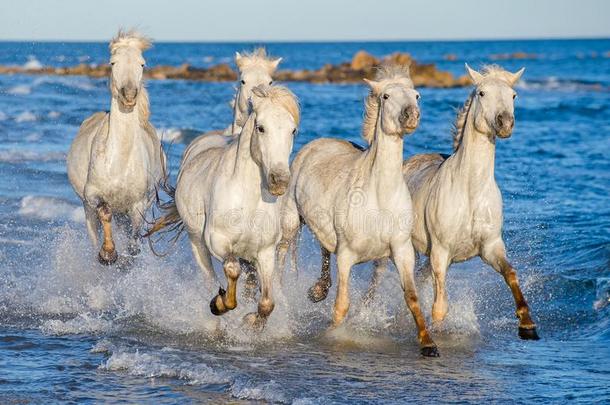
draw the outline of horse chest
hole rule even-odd
[[[212,209],[207,213],[206,222],[205,237],[208,245],[213,254],[218,257],[225,257],[233,255],[247,259],[253,259],[259,250],[277,243],[280,234],[279,225],[279,215],[275,204],[261,203],[240,203],[234,200],[230,202],[225,201],[226,205],[214,204]]]
[[[501,202],[489,194],[480,196],[476,196],[445,217],[447,222],[437,228],[442,230],[440,240],[443,245],[449,248],[455,261],[464,261],[479,254],[483,245],[489,240],[494,238],[500,235],[502,218],[501,207]]]
[[[361,260],[365,261],[388,256],[392,244],[406,243],[410,237],[412,218],[411,202],[409,196],[402,190],[398,190],[395,194],[378,196],[374,193],[355,192],[348,196],[348,204],[344,208],[345,215],[341,215],[341,210],[335,214],[335,227],[338,232],[339,237],[344,243],[348,244],[351,250],[359,255]]]

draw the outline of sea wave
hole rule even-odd
[[[563,91],[567,92],[580,91],[601,91],[605,92],[610,91],[610,86],[606,85],[602,83],[584,80],[568,79],[564,79],[553,76],[541,79],[523,79],[515,86],[520,89],[533,90]]]
[[[58,161],[65,160],[66,154],[65,152],[55,152],[51,151],[47,152],[42,152],[29,150],[15,149],[10,149],[6,150],[0,150],[0,162],[11,163],[20,163],[36,161],[46,162],[51,161]]]
[[[69,220],[75,222],[83,223],[85,220],[83,208],[58,198],[43,196],[28,195],[22,198],[19,210],[19,214],[25,217],[44,220]]]
[[[119,348],[105,340],[92,347],[92,352],[109,354],[108,358],[102,362],[98,368],[103,371],[122,372],[130,375],[151,378],[169,378],[181,380],[190,385],[225,385],[230,395],[237,399],[281,403],[289,403],[280,385],[274,380],[260,382],[238,372],[228,369],[219,369],[218,363],[212,366],[213,359],[208,360],[201,358],[204,354],[196,353],[192,355],[198,361],[185,361],[186,356],[183,351],[168,347],[153,351],[147,348]]]
[[[27,70],[37,70],[42,69],[43,65],[41,63],[34,55],[30,55],[28,56],[28,60],[27,62],[23,64],[23,68]]]
[[[29,111],[23,111],[15,117],[15,122],[20,123],[29,122],[33,122],[37,120],[38,118],[33,112]]]
[[[31,94],[32,89],[31,86],[25,85],[17,85],[10,88],[6,91],[7,94],[16,95],[27,95]]]
[[[184,380],[190,384],[226,384],[231,382],[230,376],[223,372],[214,370],[213,368],[200,362],[192,363],[184,360],[183,356],[178,356],[171,348],[165,348],[151,353],[137,349],[131,351],[123,349],[115,349],[107,360],[103,362],[99,367],[100,370],[111,371],[121,371],[133,375],[151,378],[173,378]]]

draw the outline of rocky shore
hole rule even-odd
[[[384,62],[394,62],[410,65],[412,79],[416,87],[426,87],[443,88],[467,86],[471,83],[466,76],[455,77],[449,72],[438,70],[434,64],[421,64],[412,59],[408,53],[395,53],[380,59],[364,51],[358,51],[351,60],[337,65],[328,64],[316,70],[281,70],[276,73],[276,79],[280,81],[290,81],[320,83],[358,83],[364,78],[373,78],[376,66]],[[229,64],[220,64],[205,68],[193,67],[187,63],[177,67],[160,65],[145,69],[146,78],[157,80],[176,79],[217,82],[234,81],[238,78],[236,72]],[[16,66],[0,66],[0,74],[66,75],[81,75],[99,78],[108,76],[110,72],[110,65],[98,65],[80,64],[72,67],[38,67],[32,68]]]

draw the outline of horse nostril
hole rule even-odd
[[[514,118],[511,114],[503,113],[502,114],[498,114],[496,118],[496,123],[498,127],[508,126],[511,127],[514,125]]]
[[[496,118],[496,124],[501,127],[503,122],[502,117],[502,115],[498,115]]]

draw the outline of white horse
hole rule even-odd
[[[252,94],[252,88],[262,85],[272,85],[273,81],[272,76],[275,72],[282,58],[273,59],[268,56],[264,48],[257,48],[253,52],[241,54],[236,51],[235,58],[235,62],[239,72],[237,91],[235,97],[231,103],[233,110],[233,122],[225,130],[217,131],[210,131],[199,136],[192,141],[185,150],[183,156],[183,160],[187,159],[187,155],[193,155],[198,154],[201,150],[205,150],[209,141],[205,138],[212,135],[219,135],[232,136],[240,133],[249,115],[248,106],[249,100]]]
[[[438,351],[426,328],[424,317],[420,309],[413,276],[414,252],[411,240],[411,199],[402,175],[403,135],[414,132],[419,123],[418,93],[414,88],[407,68],[393,65],[380,67],[374,81],[367,81],[371,89],[366,104],[364,136],[371,146],[363,151],[346,141],[324,138],[310,142],[299,151],[291,167],[292,174],[288,192],[284,200],[282,224],[283,239],[278,248],[278,260],[282,263],[289,244],[294,240],[302,221],[308,225],[324,249],[337,255],[338,273],[337,294],[333,314],[333,327],[342,323],[349,309],[349,276],[353,265],[381,258],[391,257],[399,272],[405,300],[416,322],[422,355],[438,357]]]
[[[494,177],[495,147],[496,137],[507,138],[512,134],[514,123],[514,99],[517,95],[513,88],[525,69],[512,74],[496,66],[486,67],[481,74],[466,65],[467,72],[476,87],[458,114],[454,126],[454,153],[449,156],[437,154],[426,154],[416,155],[404,162],[403,172],[413,199],[414,214],[413,243],[418,252],[430,256],[429,264],[434,279],[435,297],[432,312],[433,321],[441,322],[448,312],[447,295],[445,288],[446,272],[451,264],[479,256],[488,264],[501,274],[512,292],[516,305],[516,313],[519,320],[519,336],[523,339],[538,339],[535,324],[531,318],[528,306],[519,286],[515,270],[507,260],[505,245],[501,234],[503,221],[502,198]],[[383,271],[383,267],[378,267],[373,278],[372,289]]]
[[[155,130],[149,121],[149,102],[147,92],[143,85],[143,70],[145,62],[142,53],[151,46],[150,41],[135,31],[121,32],[110,42],[111,64],[110,86],[111,98],[110,112],[98,112],[83,122],[67,156],[67,170],[69,179],[75,191],[83,202],[89,236],[96,249],[100,224],[103,231],[103,242],[98,258],[102,264],[113,264],[117,258],[111,223],[113,216],[123,219],[130,237],[127,251],[132,255],[138,254],[140,249],[140,230],[145,213],[153,200],[155,187],[165,174],[165,156]]]
[[[275,251],[280,238],[280,205],[277,198],[285,193],[289,179],[289,159],[300,118],[297,99],[287,88],[279,86],[260,86],[252,89],[250,113],[240,134],[235,137],[224,137],[224,144],[219,144],[217,137],[210,137],[211,141],[197,154],[188,155],[181,165],[174,196],[174,201],[167,205],[167,214],[155,223],[149,234],[156,232],[170,225],[182,225],[188,234],[197,263],[212,281],[216,278],[211,261],[212,255],[223,263],[223,268],[228,281],[227,292],[221,287],[218,295],[211,300],[210,307],[213,315],[221,315],[237,306],[236,293],[237,281],[241,271],[238,260],[243,259],[255,264],[260,284],[261,294],[257,312],[248,314],[245,320],[255,328],[262,328],[274,307],[271,282],[275,264]]]

